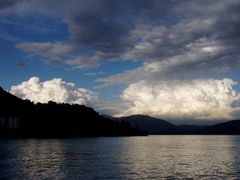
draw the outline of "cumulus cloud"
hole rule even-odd
[[[240,111],[240,93],[235,91],[233,87],[237,83],[230,79],[224,79],[220,80],[214,79],[197,79],[195,80],[175,81],[152,83],[141,81],[132,84],[122,92],[122,99],[130,105],[124,112],[117,115],[118,116],[124,116],[134,114],[145,114],[172,120],[177,119],[214,120],[233,119]]]
[[[99,99],[96,94],[92,91],[87,89],[81,88],[76,87],[76,85],[70,82],[66,82],[61,79],[57,78],[51,79],[53,80],[45,81],[41,82],[39,78],[37,77],[33,77],[26,81],[21,83],[21,84],[14,86],[12,86],[10,92],[20,98],[24,99],[28,99],[36,103],[39,102],[43,103],[47,103],[49,101],[53,101],[59,103],[82,104],[80,105],[94,106],[98,104],[99,103]]]

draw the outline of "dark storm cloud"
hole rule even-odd
[[[94,62],[104,59],[142,60],[146,64],[154,62],[164,62],[169,65],[167,70],[171,71],[170,65],[175,69],[183,71],[191,66],[195,69],[200,70],[222,68],[226,65],[229,68],[239,62],[240,24],[240,2],[237,0],[228,0],[210,1],[206,0],[184,1],[177,1],[171,0],[167,1],[151,0],[124,0],[120,1],[110,0],[69,0],[64,0],[60,1],[54,0],[49,1],[43,0],[31,0],[24,4],[25,8],[19,8],[30,12],[34,9],[36,11],[60,18],[68,25],[70,37],[69,41],[71,48],[79,52],[86,52],[86,50],[92,52],[87,59],[93,59]],[[73,53],[70,64],[75,65],[84,63],[81,57],[77,60],[73,60],[75,55]],[[59,46],[56,42],[53,46]],[[52,53],[47,56],[51,57]],[[36,53],[41,53],[36,50]],[[81,56],[85,57],[87,54]]]
[[[96,1],[82,1],[78,6],[84,6],[84,9],[75,12],[67,16],[66,20],[69,25],[71,36],[73,41],[97,51],[100,51],[104,53],[117,53],[113,55],[117,55],[124,52],[128,49],[133,47],[137,41],[136,37],[131,36],[131,30],[136,28],[136,23],[142,23],[146,22],[155,23],[155,19],[169,10],[168,3],[161,3],[158,1],[151,1],[151,3],[141,0],[140,1],[134,0],[127,1],[127,0],[120,1],[104,0],[100,2],[95,0]]]
[[[218,1],[216,4],[216,1],[210,1],[213,3],[211,4],[206,1],[199,3],[198,1],[194,1],[194,3],[189,3],[179,4],[175,7],[176,11],[176,15],[181,19],[178,23],[170,27],[154,26],[147,26],[143,28],[142,34],[144,37],[143,43],[149,43],[152,47],[152,51],[143,51],[146,49],[141,49],[140,53],[144,54],[139,56],[140,58],[145,56],[147,58],[153,59],[158,57],[163,58],[175,55],[181,54],[189,49],[187,45],[193,45],[203,38],[204,38],[210,42],[213,41],[223,44],[227,44],[231,46],[235,45],[239,45],[239,39],[240,35],[239,33],[240,13],[239,8],[240,2],[234,1]],[[193,10],[198,9],[198,13]],[[205,45],[207,46],[207,42]]]
[[[172,9],[179,20],[175,25],[167,26],[148,24],[143,24],[136,29],[135,29],[134,33],[141,37],[140,41],[135,42],[135,46],[124,53],[123,59],[139,59],[145,62],[144,66],[137,69],[98,80],[99,82],[112,83],[120,83],[145,79],[151,80],[171,78],[177,78],[181,77],[186,78],[192,78],[197,71],[199,75],[208,71],[221,71],[236,67],[240,62],[240,55],[239,51],[240,45],[240,2],[236,0],[221,1],[182,1],[174,6]]]
[[[103,17],[96,17],[91,15],[88,15],[84,16],[77,16],[72,17],[70,22],[69,24],[70,30],[72,34],[72,39],[73,41],[78,43],[91,49],[96,50],[103,52],[118,52],[125,51],[133,42],[129,39],[128,38],[129,27],[127,22],[118,22],[110,17],[104,19]]]
[[[160,20],[164,20],[164,16],[168,17],[167,13],[171,7],[172,1],[164,1],[160,2],[156,0],[152,0],[151,3],[144,0],[125,0],[121,1],[105,0],[97,1],[99,0],[86,0],[78,1],[74,0],[68,1],[64,0],[60,2],[55,0],[48,1],[42,0],[43,1],[36,0],[34,1],[29,1],[29,5],[26,5],[25,11],[31,12],[32,9],[52,16],[61,17],[68,26],[70,34],[70,42],[72,49],[76,49],[80,51],[88,50],[92,51],[99,60],[104,59],[120,59],[122,54],[135,46],[136,42],[141,38],[131,32],[136,28],[137,24],[146,23],[154,24],[161,23]],[[71,58],[71,64],[79,64],[78,61],[73,63]],[[28,47],[32,50],[31,43]],[[41,55],[41,52],[36,51],[36,53]],[[21,9],[25,9],[22,6]],[[50,53],[48,56],[52,56]]]
[[[14,5],[19,2],[21,2],[21,0],[0,0],[0,10],[3,9],[10,7]]]

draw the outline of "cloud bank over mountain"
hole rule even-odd
[[[39,78],[37,77],[33,77],[26,81],[21,83],[21,84],[14,86],[12,86],[10,92],[18,97],[22,99],[27,99],[37,103],[37,102],[46,103],[49,101],[53,101],[59,103],[81,104],[91,106],[95,105],[95,104],[99,103],[99,99],[98,97],[93,91],[82,88],[76,87],[74,83],[66,82],[59,78],[55,78],[51,80],[41,82]]]
[[[61,23],[66,26],[66,38],[53,40],[35,38],[18,40],[12,45],[19,54],[24,54],[24,60],[39,61],[46,65],[61,65],[66,69],[76,70],[80,73],[84,74],[83,78],[92,78],[92,87],[102,87],[97,90],[109,100],[107,92],[112,93],[116,88],[112,90],[106,89],[115,84],[123,89],[121,99],[115,107],[111,107],[113,102],[104,102],[108,109],[116,111],[118,107],[126,107],[119,115],[126,115],[142,113],[156,116],[167,119],[200,119],[204,120],[223,119],[231,119],[239,116],[239,88],[235,81],[239,81],[239,70],[236,74],[232,73],[240,67],[240,10],[240,0],[202,0],[184,1],[170,0],[166,1],[154,0],[123,0],[119,1],[113,0],[22,0],[0,1],[0,16],[6,18],[5,22],[8,26],[15,22],[9,21],[8,16],[17,16],[26,17],[35,15]],[[43,102],[52,101],[85,104],[96,104],[99,100],[93,92],[56,78],[50,81],[40,82],[39,78],[34,77],[27,81],[12,87],[11,92],[20,97]],[[71,71],[61,73],[68,77]],[[135,61],[137,65],[132,65]],[[119,98],[121,93],[117,93]]]
[[[234,86],[237,83],[230,79],[224,79],[220,80],[214,79],[194,79],[196,80],[174,81],[165,81],[157,83],[149,83],[145,81],[141,81],[131,84],[128,88],[123,91],[122,98],[124,101],[129,103],[127,110],[117,116],[126,116],[134,114],[145,114],[166,119],[179,119],[186,120],[190,119],[207,120],[222,120],[238,118],[236,115],[240,113],[240,93],[234,90]]]

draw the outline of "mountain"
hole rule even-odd
[[[174,130],[175,129],[175,125],[172,124],[167,121],[159,119],[145,115],[133,115],[131,116],[123,117],[115,119],[115,121],[122,121],[130,123],[132,126],[146,131],[150,134],[161,134],[169,132]]]
[[[137,129],[131,127],[129,123],[125,122],[115,122],[105,117],[101,116],[93,109],[89,107],[82,105],[77,105],[63,104],[65,103],[58,104],[54,102],[49,102],[45,104],[39,103],[35,104],[27,100],[23,100],[16,97],[0,88],[0,138],[7,138],[12,137],[16,138],[20,137],[35,138],[48,138],[71,137],[94,136],[121,136],[142,135],[146,135],[144,132]]]
[[[130,123],[133,126],[148,132],[148,133],[153,135],[162,134],[215,134],[240,134],[240,120],[235,120],[222,123],[217,123],[219,124],[205,126],[189,125],[175,125],[164,120],[144,115],[134,115],[130,116],[117,118],[111,118],[115,121],[121,121]]]
[[[175,125],[167,121],[160,119],[144,115],[135,115],[119,118],[115,118],[108,116],[101,116],[92,108],[82,105],[58,104],[54,102],[49,102],[46,104],[39,103],[35,104],[28,100],[23,100],[16,97],[0,88],[0,138],[7,137],[27,137],[52,138],[67,137],[100,136],[121,136],[142,135],[146,135],[146,131],[150,134],[240,134],[240,120],[235,120],[208,126],[184,125]]]
[[[232,135],[236,134],[240,134],[240,120],[234,120],[226,122],[210,126],[207,126],[202,129],[203,133],[208,134],[234,134]]]

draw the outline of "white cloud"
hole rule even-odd
[[[37,77],[33,77],[26,81],[21,83],[21,84],[14,86],[12,86],[10,92],[20,98],[24,99],[28,99],[36,103],[36,102],[47,103],[48,101],[52,101],[60,103],[81,104],[89,106],[93,106],[99,103],[99,99],[93,91],[82,88],[79,88],[75,86],[75,84],[68,82],[63,81],[62,79],[56,78],[53,79],[48,81],[41,82],[39,78]]]
[[[149,83],[145,81],[141,81],[131,84],[128,88],[123,91],[122,98],[124,101],[129,103],[129,108],[122,113],[116,116],[124,116],[134,114],[146,114],[167,119],[180,119],[213,120],[234,119],[234,115],[239,114],[240,110],[239,102],[240,100],[240,93],[236,92],[232,87],[237,83],[230,79],[224,79],[220,80],[214,79],[195,79],[197,80],[171,81],[164,81],[156,83]]]

